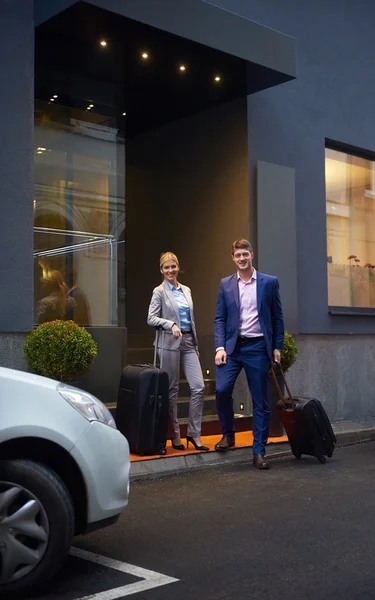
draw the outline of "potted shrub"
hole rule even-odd
[[[97,345],[90,333],[72,321],[55,320],[41,324],[27,336],[24,347],[25,354],[29,367],[37,374],[67,383],[71,383],[88,370],[97,354]]]
[[[279,399],[276,386],[270,373],[269,379],[268,392],[268,400],[270,405],[271,411],[270,428],[269,433],[270,437],[280,437],[285,434],[282,425],[276,410],[276,405]],[[295,362],[297,357],[297,347],[293,337],[289,332],[285,331],[284,338],[284,347],[281,356],[281,366],[285,374]],[[277,365],[272,366],[277,377],[278,382],[283,393],[284,393],[284,386],[279,374]]]

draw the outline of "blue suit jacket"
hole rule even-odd
[[[264,274],[257,271],[257,306],[260,326],[265,339],[268,354],[271,360],[274,349],[282,350],[284,342],[284,326],[282,308],[279,292],[279,285],[277,277]],[[228,355],[234,352],[239,333],[240,309],[239,292],[237,274],[222,279],[219,291],[214,325],[215,341],[215,348],[224,347]]]

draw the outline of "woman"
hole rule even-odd
[[[164,337],[163,367],[169,375],[169,391],[170,413],[173,424],[174,436],[172,440],[172,447],[179,450],[185,450],[180,437],[180,428],[177,416],[177,401],[179,389],[180,369],[181,363],[190,388],[191,396],[189,411],[189,418],[187,444],[191,443],[197,450],[206,451],[210,449],[202,445],[201,436],[201,425],[204,395],[204,380],[198,354],[198,343],[195,325],[192,299],[190,289],[178,282],[179,264],[176,255],[170,252],[165,252],[160,259],[160,270],[164,280],[161,285],[154,289],[149,308],[147,323],[154,327],[161,327],[165,330]],[[161,336],[159,336],[158,346],[159,350],[161,346]]]

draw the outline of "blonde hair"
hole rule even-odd
[[[177,256],[173,253],[168,251],[161,254],[160,259],[160,268],[162,268],[163,264],[168,261],[175,261],[178,266],[179,266],[179,262]]]

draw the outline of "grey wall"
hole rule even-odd
[[[159,258],[161,251],[172,250],[177,254],[184,272],[180,279],[192,289],[199,335],[201,339],[212,336],[214,312],[220,279],[234,271],[231,256],[231,243],[237,237],[249,235],[248,169],[246,118],[246,98],[222,106],[172,124],[129,141],[127,147],[126,187],[127,219],[126,242],[127,286],[127,324],[129,333],[147,331],[146,316],[153,287],[160,283]],[[210,351],[212,355],[214,342],[210,341]]]
[[[303,2],[295,0],[212,0],[215,4],[295,37],[298,44],[298,75],[296,80],[248,97],[250,165],[253,178],[251,215],[255,210],[255,168],[258,160],[296,168],[296,200],[298,267],[299,327],[300,333],[375,333],[375,318],[332,316],[328,314],[324,159],[325,137],[375,152],[375,125],[373,97],[375,93],[373,24],[375,17],[375,3],[371,0],[362,0],[358,3],[347,0],[331,0],[327,2]]]
[[[298,305],[297,282],[297,261],[295,203],[295,170],[290,168],[259,161],[257,165],[257,238],[258,267],[260,271],[278,275],[283,308],[285,326],[288,331],[293,334],[298,332]]]
[[[33,87],[34,74],[33,53],[34,36],[32,0],[0,0],[0,129],[1,134],[0,155],[0,214],[1,226],[0,249],[0,278],[2,289],[0,304],[0,332],[23,331],[30,329],[32,325],[33,299],[33,274],[32,265],[33,231]]]

